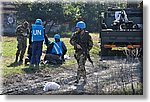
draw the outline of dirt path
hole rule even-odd
[[[20,94],[25,95],[23,94],[32,95],[55,94],[105,94],[142,94],[141,82],[142,80],[142,67],[141,63],[138,58],[133,60],[119,59],[107,60],[99,61],[99,60],[98,56],[97,58],[92,58],[94,61],[94,68],[87,60],[86,67],[87,73],[87,77],[88,81],[87,84],[82,84],[82,79],[78,85],[77,84],[76,86],[74,82],[76,78],[76,75],[77,65],[66,66],[62,65],[63,66],[58,66],[55,68],[51,68],[51,66],[47,66],[44,68],[39,69],[41,70],[35,70],[31,71],[31,69],[27,68],[25,70],[28,74],[21,75],[15,74],[3,79],[3,90],[2,94]],[[43,92],[43,87],[46,82],[52,82],[50,81],[56,82],[61,86],[59,90],[53,91]],[[29,72],[34,72],[32,73],[28,73]]]

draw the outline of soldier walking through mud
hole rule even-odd
[[[27,38],[29,34],[30,30],[29,32],[29,24],[26,20],[22,25],[20,25],[16,28],[17,42],[18,40],[17,49],[15,62],[18,62],[18,58],[20,55],[19,63],[22,64],[23,62],[23,58],[26,50],[27,44]]]
[[[88,82],[87,81],[86,72],[85,65],[88,55],[89,57],[89,52],[92,48],[93,46],[93,42],[91,36],[90,36],[88,31],[85,30],[86,26],[86,25],[83,21],[79,21],[78,23],[77,21],[76,28],[76,33],[75,31],[70,39],[70,42],[72,46],[73,44],[75,51],[75,52],[74,56],[77,61],[78,65],[77,74],[77,81],[76,79],[75,83],[79,83],[79,81],[81,78],[82,76],[84,80],[84,83]]]

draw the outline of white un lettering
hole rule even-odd
[[[41,35],[42,34],[41,30],[33,30],[33,34],[36,35]]]

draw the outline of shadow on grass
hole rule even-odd
[[[53,68],[51,69],[55,68],[53,69],[61,67],[59,66],[61,65],[56,65],[49,64],[45,65],[42,65],[38,68],[32,67],[34,68],[31,68],[27,66],[25,66],[27,67],[22,69],[25,73],[30,74],[38,73],[42,71],[43,69],[48,68]]]
[[[21,69],[26,73],[29,74],[33,74],[41,71],[40,70],[39,68],[30,68],[29,67]]]
[[[16,67],[21,65],[23,64],[18,62],[14,62],[9,65],[6,67]]]
[[[43,65],[42,68],[58,68],[62,65],[60,64],[45,64],[47,65]]]

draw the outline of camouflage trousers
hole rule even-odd
[[[23,58],[26,51],[27,43],[27,38],[17,38],[18,43],[17,46],[16,59],[16,63],[18,60],[19,55],[20,57],[20,61],[23,61]]]
[[[78,65],[77,74],[77,81],[79,81],[82,76],[84,80],[87,79],[86,74],[85,64],[87,59],[86,55],[82,53],[82,50],[81,52],[79,51],[74,53],[76,54],[74,56],[77,61]]]

